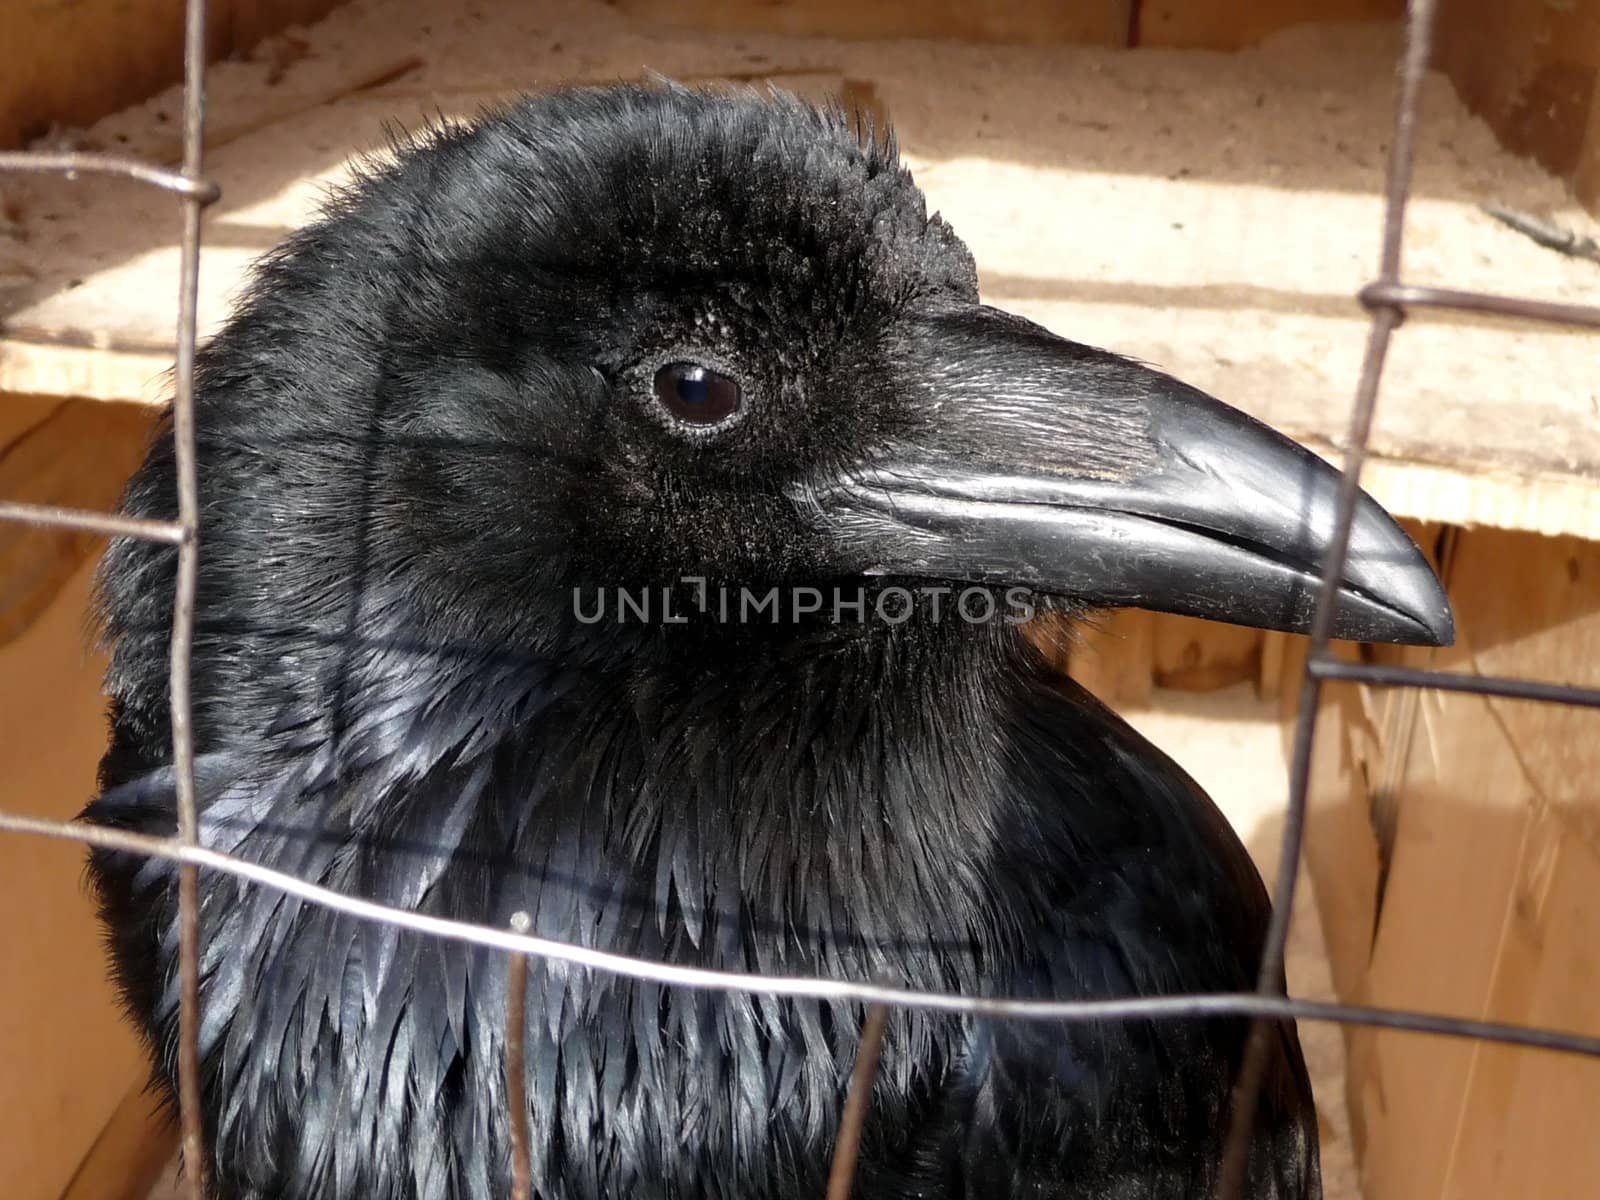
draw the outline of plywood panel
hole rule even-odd
[[[0,4],[0,147],[16,146],[58,127],[60,140],[75,146],[113,150],[117,147],[85,145],[73,129],[148,96],[182,77],[183,4],[172,0],[77,0],[73,3],[13,2]],[[323,16],[338,0],[209,0],[208,42],[213,59],[249,50],[269,33]]]
[[[1121,46],[1127,44],[1135,0],[991,0],[985,4],[961,0],[741,0],[618,0],[619,8],[638,19],[697,29],[863,38],[894,37],[937,37],[972,41],[1065,42]]]
[[[1137,25],[1137,44],[1144,46],[1167,46],[1193,48],[1232,49],[1249,46],[1282,29],[1305,23],[1372,20],[1398,20],[1405,12],[1405,0],[1256,0],[1242,5],[1235,0],[1142,0]]]
[[[1335,986],[1340,996],[1353,1001],[1363,995],[1370,959],[1380,875],[1380,854],[1371,823],[1365,766],[1371,731],[1366,728],[1352,687],[1331,687],[1320,716],[1313,757],[1314,786],[1309,797],[1304,852],[1320,912]]]
[[[130,474],[143,456],[156,412],[144,406],[88,401],[50,401],[45,412],[41,398],[0,397],[0,414],[31,416],[31,423],[8,438],[0,425],[0,499],[108,511],[114,508]],[[96,535],[0,522],[0,647],[19,634],[50,605],[62,586],[104,542]]]
[[[1154,625],[1153,674],[1155,686],[1187,691],[1214,691],[1240,682],[1257,680],[1261,673],[1263,632],[1258,630],[1169,614],[1159,614]]]
[[[177,1151],[178,1135],[171,1111],[158,1093],[141,1082],[129,1091],[85,1157],[60,1200],[149,1200],[152,1189]]]
[[[0,949],[0,1129],[6,1195],[21,1200],[57,1200],[88,1149],[144,1070],[133,1033],[121,1020],[112,995],[92,907],[83,887],[84,850],[78,846],[0,833],[0,910],[8,914]],[[85,564],[43,618],[0,652],[0,808],[61,819],[72,819],[93,794],[96,763],[106,736],[98,659],[83,650],[84,612],[90,572]]]
[[[1370,276],[1380,223],[1379,196],[1397,38],[1387,25],[1301,29],[1226,59],[1169,50],[1138,55],[1091,46],[973,44],[951,39],[850,40],[668,28],[607,5],[476,7],[443,17],[424,0],[374,0],[340,9],[306,35],[303,55],[286,64],[229,61],[214,72],[210,169],[221,179],[225,199],[207,215],[201,326],[215,330],[249,263],[302,221],[350,155],[383,146],[385,123],[471,113],[532,87],[636,77],[646,65],[675,77],[832,81],[894,117],[900,141],[929,197],[973,247],[986,297],[1067,335],[1155,362],[1329,454],[1341,436],[1368,322],[1351,297]],[[1588,387],[1593,339],[1576,332],[1421,314],[1395,340],[1367,478],[1379,500],[1408,515],[1600,536],[1600,440]],[[174,336],[178,225],[172,200],[113,181],[7,183],[23,238],[0,248],[13,285],[0,294],[0,389],[159,401]],[[1594,265],[1550,253],[1481,213],[1481,202],[1542,211],[1564,203],[1562,188],[1537,168],[1504,155],[1437,76],[1429,81],[1407,271],[1456,286],[1504,289],[1506,279],[1549,299],[1592,301]],[[94,136],[140,153],[173,154],[171,94],[98,124]]]
[[[1600,1034],[1600,935],[1600,713],[1461,695],[1351,689],[1337,692],[1341,761],[1319,757],[1313,796],[1311,861],[1341,995],[1346,999]],[[1354,1126],[1364,1146],[1367,1200],[1487,1200],[1510,1195],[1564,1198],[1591,1195],[1598,1171],[1592,1116],[1600,1105],[1600,1067],[1534,1051],[1357,1030],[1349,1036]],[[1386,648],[1377,655],[1387,661],[1597,686],[1600,674],[1600,545],[1489,530],[1456,533],[1445,570],[1462,634],[1456,648],[1440,651]],[[1368,967],[1352,974],[1366,904],[1376,901],[1377,925]]]
[[[1119,709],[1143,707],[1149,703],[1153,686],[1155,634],[1157,615],[1140,610],[1128,609],[1099,613],[1076,624],[1069,652],[1070,673],[1075,679],[1106,704]]]
[[[1477,697],[1433,695],[1424,702],[1423,733],[1413,746],[1364,994],[1370,1002],[1469,1017],[1489,1015],[1491,983],[1500,956],[1521,849],[1536,796],[1508,740]],[[1363,1032],[1354,1040],[1367,1043],[1351,1055],[1358,1066],[1355,1091],[1365,1132],[1368,1200],[1431,1200],[1440,1197],[1458,1136],[1476,1052],[1472,1043],[1399,1034]]]
[[[1442,1195],[1450,1200],[1519,1196],[1580,1200],[1594,1195],[1600,1175],[1600,1137],[1594,1136],[1600,1104],[1600,1061],[1486,1045],[1477,1048],[1459,1135]],[[1600,854],[1553,814],[1536,812],[1524,846],[1488,1008],[1499,1020],[1600,1034],[1600,952]]]
[[[1600,542],[1566,538],[1535,538],[1499,530],[1473,530],[1461,536],[1449,578],[1460,624],[1472,637],[1471,669],[1485,675],[1508,675],[1600,687]],[[1600,712],[1492,699],[1487,702],[1496,720],[1503,725],[1545,803],[1568,816],[1575,828],[1600,816]]]
[[[1572,181],[1591,210],[1600,202],[1600,171],[1596,167],[1599,133],[1597,74],[1600,70],[1600,4],[1593,0],[1565,0],[1559,3],[1530,3],[1525,0],[1441,0],[1436,61],[1453,80],[1466,104],[1485,118],[1510,150],[1531,156],[1557,175]]]

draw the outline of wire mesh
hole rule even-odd
[[[205,0],[186,0],[182,166],[177,172],[135,159],[87,153],[0,152],[0,171],[113,174],[167,190],[180,199],[182,231],[173,418],[180,518],[174,523],[0,500],[0,519],[175,544],[179,555],[170,659],[171,718],[178,807],[177,834],[168,838],[0,812],[0,829],[168,859],[180,865],[180,1007],[178,1101],[185,1186],[191,1200],[207,1195],[200,1102],[198,871],[210,869],[363,919],[505,951],[512,957],[506,1048],[514,1200],[531,1195],[531,1146],[522,1088],[527,956],[536,956],[631,978],[682,987],[866,1004],[866,1022],[847,1094],[827,1200],[846,1197],[888,1007],[922,1008],[979,1017],[1079,1022],[1235,1016],[1251,1017],[1218,1186],[1219,1200],[1237,1200],[1271,1024],[1288,1020],[1324,1021],[1494,1042],[1600,1058],[1600,1037],[1415,1011],[1300,1000],[1287,996],[1278,984],[1295,900],[1322,689],[1328,681],[1473,693],[1564,705],[1600,707],[1600,690],[1559,684],[1344,662],[1329,653],[1335,608],[1387,349],[1408,308],[1430,307],[1494,314],[1516,319],[1600,329],[1600,308],[1410,284],[1400,278],[1404,223],[1416,152],[1420,88],[1431,55],[1437,0],[1410,0],[1387,182],[1379,277],[1358,294],[1373,317],[1348,431],[1335,528],[1323,563],[1294,732],[1289,799],[1273,907],[1255,992],[1067,1001],[1020,1000],[930,992],[844,979],[762,975],[677,966],[530,936],[525,921],[507,930],[386,906],[206,848],[199,842],[191,725],[190,660],[200,531],[194,433],[194,382],[201,216],[221,191],[204,173]]]

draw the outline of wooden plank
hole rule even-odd
[[[1600,86],[1600,0],[1565,0],[1561,3],[1530,4],[1522,0],[1441,0],[1435,60],[1452,79],[1465,103],[1488,122],[1508,149],[1534,158],[1557,176],[1569,180],[1592,211],[1600,204],[1600,176],[1595,165],[1600,152]]]
[[[1600,213],[1600,87],[1596,87],[1591,103],[1581,149],[1572,176],[1572,184],[1575,195],[1591,212]]]
[[[15,501],[108,511],[114,509],[127,480],[143,456],[154,421],[154,409],[133,405],[79,401],[49,401],[50,410],[12,438],[0,438],[0,497]],[[0,522],[0,647],[17,636],[52,603],[58,592],[91,554],[97,554],[105,541],[97,535]],[[43,403],[43,398],[8,398],[3,408],[24,412]]]
[[[1169,614],[1159,614],[1154,621],[1152,676],[1157,687],[1188,691],[1212,691],[1260,678],[1263,634],[1258,630]]]
[[[141,100],[182,78],[183,6],[163,0],[76,0],[72,3],[0,3],[0,147],[18,146],[57,127],[59,137],[89,148],[112,149],[92,142],[85,144],[69,130],[88,125],[111,111]],[[326,14],[339,0],[209,0],[208,52],[213,59],[249,52],[268,35],[293,24],[312,21]]]
[[[167,1107],[153,1090],[141,1083],[131,1088],[89,1150],[60,1200],[145,1200],[178,1149],[178,1132]]]
[[[1071,676],[1110,707],[1121,709],[1146,707],[1150,702],[1153,685],[1156,615],[1142,610],[1126,609],[1095,614],[1078,622],[1070,650],[1069,666]]]
[[[1339,763],[1318,757],[1308,851],[1342,998],[1600,1034],[1600,1010],[1592,1003],[1600,970],[1596,899],[1600,893],[1600,713],[1472,696],[1337,688]],[[1600,1075],[1593,1064],[1523,1050],[1354,1030],[1349,1035],[1352,1108],[1363,1146],[1368,1200],[1464,1200],[1506,1195],[1587,1196],[1598,1166],[1590,1126]],[[1600,545],[1491,530],[1466,530],[1450,539],[1445,571],[1461,637],[1452,649],[1380,648],[1378,659],[1455,670],[1600,685]],[[1366,971],[1350,971],[1370,903],[1376,906],[1377,928]],[[1325,813],[1343,811],[1345,826],[1330,825]]]
[[[1600,1061],[1486,1045],[1477,1048],[1466,1103],[1442,1194],[1451,1198],[1527,1196],[1561,1198],[1593,1195],[1600,1175],[1600,1139],[1595,1136],[1596,1105],[1600,1097]],[[1493,979],[1488,1009],[1500,1020],[1594,1034],[1600,1033],[1596,997],[1600,990],[1600,854],[1549,811],[1534,813],[1519,865],[1500,956]]]
[[[1405,0],[1254,0],[1246,5],[1233,0],[1142,0],[1136,26],[1136,45],[1231,50],[1254,45],[1275,32],[1301,24],[1352,21],[1397,20],[1405,14]]]
[[[1371,736],[1351,687],[1332,688],[1322,708],[1314,750],[1304,852],[1322,922],[1330,966],[1338,995],[1352,1002],[1364,994],[1376,917],[1380,856],[1371,822],[1364,767]]]
[[[1497,530],[1475,530],[1462,534],[1449,577],[1460,625],[1472,635],[1470,669],[1482,674],[1519,676],[1600,687],[1600,543],[1568,538],[1539,539]],[[1592,710],[1494,700],[1487,701],[1495,720],[1505,727],[1543,801],[1582,825],[1590,812],[1600,813],[1600,715]]]
[[[305,53],[283,67],[252,60],[218,66],[211,110],[217,142],[207,162],[224,184],[225,200],[208,215],[201,326],[215,330],[251,261],[310,216],[323,184],[343,177],[347,156],[383,145],[385,121],[419,122],[432,112],[465,116],[537,84],[637,77],[643,62],[673,77],[841,81],[894,115],[901,142],[931,200],[973,246],[986,297],[1070,336],[1152,360],[1329,454],[1342,435],[1367,321],[1350,298],[1371,272],[1396,39],[1382,27],[1300,31],[1231,57],[1224,72],[1207,53],[1130,54],[1084,46],[971,45],[941,39],[864,41],[673,30],[603,5],[577,5],[557,23],[524,6],[487,6],[457,14],[448,40],[417,37],[438,15],[424,0],[375,0],[338,11],[305,35]],[[1396,339],[1366,480],[1379,500],[1402,514],[1600,538],[1600,427],[1591,393],[1591,336],[1464,317],[1419,317]],[[170,364],[178,258],[175,209],[168,198],[106,180],[71,186],[34,181],[12,196],[22,239],[0,247],[0,390],[152,401],[164,396],[159,373]],[[1540,170],[1503,154],[1437,78],[1430,82],[1407,271],[1456,284],[1591,301],[1594,266],[1544,250],[1478,211],[1485,199],[1532,211],[1562,210],[1562,189]],[[100,122],[94,136],[137,152],[172,152],[173,95]],[[427,62],[402,78],[373,84],[420,54]]]
[[[1478,698],[1434,693],[1424,701],[1423,731],[1414,748],[1382,894],[1370,968],[1362,995],[1369,1002],[1468,1017],[1492,1016],[1491,983],[1500,955],[1512,891],[1535,794],[1508,739]],[[1429,1200],[1441,1196],[1460,1129],[1477,1049],[1472,1043],[1362,1030],[1352,1052],[1353,1088],[1366,1137],[1364,1161],[1369,1200]]]
[[[978,41],[1127,45],[1135,0],[992,0],[977,5],[966,0],[801,0],[617,0],[619,9],[638,20],[698,30],[854,38],[931,37]]]
[[[113,997],[94,910],[82,883],[84,849],[77,845],[4,834],[0,836],[0,909],[26,918],[10,920],[0,946],[0,1127],[7,1196],[23,1200],[56,1200],[130,1088],[144,1077],[143,1059],[132,1030],[122,1021]],[[105,738],[104,702],[99,687],[102,660],[85,652],[83,638],[90,572],[86,563],[43,617],[0,653],[0,808],[65,820],[74,817],[94,792],[96,763]]]

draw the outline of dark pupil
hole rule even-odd
[[[734,380],[727,376],[692,363],[674,363],[660,368],[653,384],[657,398],[677,419],[689,424],[708,425],[722,421],[736,411],[740,402],[740,388]]]

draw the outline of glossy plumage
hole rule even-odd
[[[890,147],[796,101],[621,87],[557,94],[405,144],[264,263],[237,314],[200,357],[198,413],[203,532],[194,663],[198,787],[205,844],[383,902],[503,926],[521,909],[541,935],[674,963],[863,979],[988,995],[1076,998],[1252,987],[1268,901],[1242,846],[1191,779],[1076,685],[1050,674],[1013,624],[845,622],[584,624],[573,616],[573,588],[710,580],[882,588],[881,548],[858,552],[803,499],[823,477],[915,441],[943,463],[982,443],[996,366],[966,428],[905,367],[931,326],[977,305],[972,257],[924,204]],[[228,1200],[484,1200],[507,1194],[503,956],[340,916],[213,874],[202,875],[205,1118],[217,1195]],[[529,992],[529,1084],[537,1192],[548,1200],[820,1197],[862,1014],[856,1006],[673,990],[536,962]],[[1238,1019],[1077,1025],[976,1022],[923,1012],[893,1015],[863,1145],[858,1197],[1196,1200],[1212,1190],[1244,1026]],[[165,665],[174,551],[121,542],[102,573],[114,731],[91,821],[156,832],[174,827]],[[175,1067],[176,876],[170,864],[99,852],[92,861],[120,981],[165,1082]],[[1124,361],[1079,346],[1084,410],[1041,409],[1027,453],[1093,461],[1112,480],[1143,469],[1144,394],[1106,385]],[[1248,1196],[1294,1200],[1318,1196],[1316,1119],[1295,1033],[1280,1030],[1258,1113]],[[728,434],[691,437],[650,409],[650,371],[676,355],[738,376],[749,408]],[[166,433],[130,487],[128,512],[171,515],[174,468]],[[1063,584],[1056,603],[1093,603]]]

